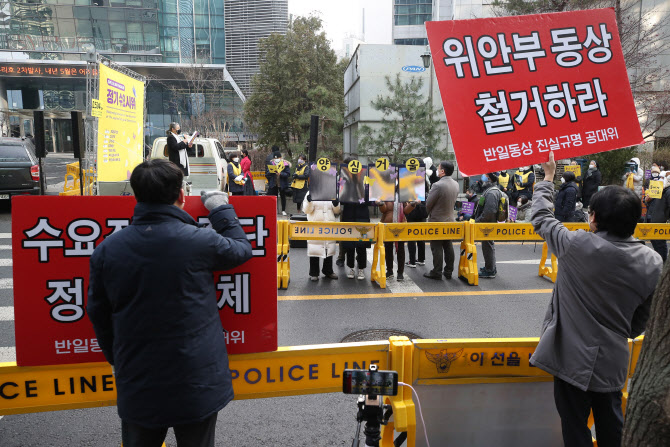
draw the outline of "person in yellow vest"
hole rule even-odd
[[[227,167],[229,195],[244,195],[244,187],[246,179],[242,171],[242,168],[239,161],[239,155],[237,152],[232,154],[231,161]]]
[[[533,186],[535,182],[535,177],[532,166],[524,166],[517,170],[514,175],[514,187],[510,197],[512,202],[515,203],[520,196],[524,196],[531,200],[532,200],[533,190]]]
[[[297,204],[297,208],[300,212],[303,201],[308,191],[308,180],[310,172],[310,169],[308,165],[306,155],[302,154],[299,157],[297,165],[293,176],[293,180],[290,187],[293,189],[293,202]]]
[[[498,176],[499,189],[500,189],[504,192],[509,195],[508,188],[510,177],[509,173],[506,171],[501,171],[499,177]]]

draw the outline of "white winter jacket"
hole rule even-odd
[[[340,214],[340,204],[336,207],[329,201],[308,201],[306,197],[303,202],[302,210],[306,213],[308,221],[313,222],[337,222],[335,216]],[[336,250],[336,241],[320,241],[308,240],[308,256],[324,258],[335,255]]]

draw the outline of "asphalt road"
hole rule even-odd
[[[421,277],[431,263],[430,252],[427,246],[427,266],[405,270],[406,281],[402,283],[390,280],[386,291],[367,280],[346,279],[344,268],[335,268],[341,279],[312,281],[307,277],[308,261],[305,249],[291,249],[292,280],[287,290],[279,291],[278,320],[279,346],[336,343],[355,331],[374,329],[388,329],[413,332],[422,338],[534,337],[539,335],[540,325],[550,298],[553,283],[536,275],[542,246],[531,243],[497,244],[498,278],[480,280],[480,286],[473,287],[458,279],[435,281]],[[335,394],[235,401],[220,413],[217,428],[217,446],[349,446],[355,431],[356,396]],[[50,446],[120,446],[120,424],[115,407],[6,416],[0,420],[0,446],[7,447]],[[7,202],[0,204],[0,362],[15,360],[13,310],[11,247],[11,208]],[[72,158],[52,160],[55,165],[45,172],[55,178]],[[165,444],[176,446],[174,435],[170,432]]]

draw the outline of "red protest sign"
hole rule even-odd
[[[105,361],[86,311],[90,254],[105,237],[129,224],[136,202],[133,197],[40,197],[15,197],[12,202],[12,235],[15,326],[17,362],[19,366],[31,366]],[[272,351],[277,349],[276,230],[276,197],[231,197],[230,201],[234,206],[243,228],[252,244],[253,258],[235,269],[214,274],[213,281],[215,285],[222,323],[226,329],[228,352],[232,354]],[[199,223],[207,223],[208,214],[199,197],[187,197],[185,210]]]
[[[625,65],[613,8],[548,14],[454,21],[427,22],[426,27],[437,78],[459,168],[464,174],[473,175],[525,166],[547,161],[549,151],[554,149],[557,160],[635,145],[643,142]]]

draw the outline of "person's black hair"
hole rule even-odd
[[[619,186],[607,186],[593,195],[590,201],[589,208],[590,213],[595,213],[594,217],[598,231],[605,231],[619,237],[624,238],[630,237],[634,232],[642,211],[641,200],[632,190]]]
[[[524,195],[520,195],[518,200],[521,201],[522,205],[528,203],[529,199]]]
[[[280,151],[278,150],[274,151],[273,152],[273,157],[276,158],[281,158],[281,156],[282,156]]]
[[[276,152],[280,151],[280,150],[279,146],[275,145],[274,144],[271,148],[271,149],[273,153]]]
[[[355,157],[348,155],[343,161],[344,164],[348,165],[351,161],[355,160]]]
[[[454,170],[454,166],[452,162],[448,161],[441,161],[440,164],[440,168],[444,171],[446,176],[450,176],[453,174]]]
[[[245,148],[246,149],[242,149],[242,151],[241,151],[243,155],[246,155],[244,156],[249,157],[249,153],[247,149]]]
[[[183,177],[183,173],[180,167],[170,161],[163,159],[153,159],[140,163],[133,171],[130,178],[130,183],[137,201],[142,202],[158,204],[173,204],[178,198],[182,187]]]
[[[565,171],[562,176],[565,180],[566,184],[568,182],[575,181],[576,179],[574,172],[570,171]]]
[[[491,183],[497,183],[498,181],[498,174],[492,172],[487,174],[486,175]]]

